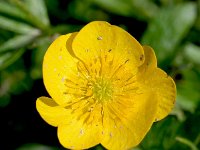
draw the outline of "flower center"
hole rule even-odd
[[[93,86],[93,94],[94,98],[101,102],[105,100],[110,100],[112,99],[113,89],[112,85],[110,81],[104,78],[100,78],[98,79],[97,79]]]

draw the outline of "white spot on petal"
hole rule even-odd
[[[61,54],[59,57],[60,61],[62,58]]]
[[[100,36],[96,38],[98,39],[96,40],[100,40],[104,39]]]
[[[66,78],[67,77],[62,77],[61,81],[64,82]]]

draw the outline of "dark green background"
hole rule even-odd
[[[161,121],[154,124],[150,131],[140,145],[132,150],[196,150],[200,149],[200,1],[178,0],[0,0],[0,134],[1,138],[0,143],[0,149],[13,150],[55,150],[64,149],[59,143],[57,137],[56,128],[50,126],[44,122],[37,112],[35,106],[36,99],[41,96],[48,96],[42,80],[42,74],[41,70],[43,55],[50,44],[58,35],[77,31],[89,22],[95,20],[104,20],[123,28],[136,38],[140,43],[152,46],[156,53],[158,61],[158,66],[167,72],[175,81],[177,85],[177,98],[175,107],[169,116]],[[98,146],[92,149],[102,150],[102,146]]]

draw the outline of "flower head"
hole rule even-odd
[[[88,24],[78,32],[60,36],[54,41],[48,49],[44,57],[43,66],[43,76],[45,87],[52,98],[42,97],[38,98],[36,102],[36,108],[43,119],[49,124],[58,128],[58,137],[61,144],[65,147],[71,149],[86,149],[94,146],[100,143],[107,149],[120,150],[126,150],[139,144],[151,127],[154,122],[162,119],[169,114],[175,102],[176,90],[174,82],[166,73],[157,67],[157,61],[153,49],[147,46],[141,46],[139,42],[123,29],[103,21],[96,21]]]

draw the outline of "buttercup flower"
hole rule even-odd
[[[115,150],[125,150],[138,145],[152,126],[153,122],[161,120],[169,114],[174,104],[176,95],[176,90],[174,81],[163,71],[157,67],[157,62],[156,57],[152,48],[147,46],[141,46],[139,42],[123,29],[103,21],[95,21],[88,24],[78,32],[60,36],[54,41],[48,49],[44,57],[43,66],[43,76],[45,87],[52,98],[44,97],[37,98],[36,105],[37,110],[43,119],[49,124],[58,128],[58,137],[61,144],[65,147],[71,149],[87,149],[101,143],[106,149]]]

